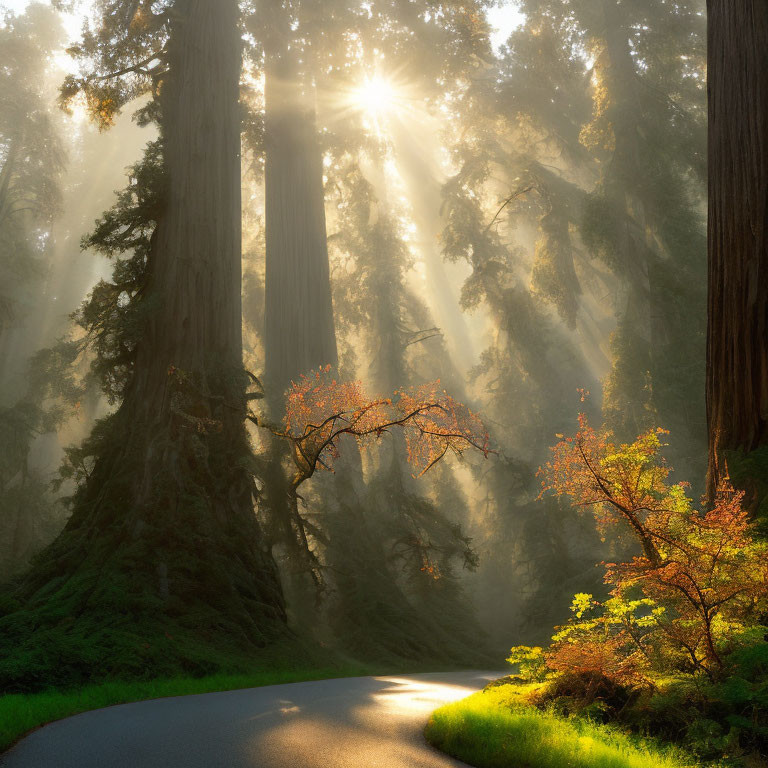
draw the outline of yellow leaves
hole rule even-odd
[[[544,653],[541,647],[517,646],[510,649],[510,656],[506,659],[511,665],[523,661],[533,661],[542,658]]]
[[[149,28],[150,24],[153,20],[152,14],[148,12],[139,4],[130,20],[129,29],[132,34],[140,34]]]
[[[596,604],[592,594],[584,593],[577,593],[572,601],[571,610],[578,618],[582,618],[585,613],[593,608]]]
[[[545,679],[547,674],[546,665],[546,658],[544,650],[540,647],[522,646],[516,646],[510,649],[510,656],[506,659],[509,664],[514,665],[518,665],[518,676],[526,681],[541,681]]]
[[[591,82],[592,86],[593,120],[582,127],[579,138],[581,144],[586,148],[593,151],[602,149],[609,153],[615,151],[616,145],[614,126],[609,117],[614,106],[614,102],[607,83],[610,64],[604,49],[597,47],[595,51],[595,62],[592,72]]]

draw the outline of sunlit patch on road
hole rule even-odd
[[[477,688],[421,680],[407,677],[385,677],[376,680],[392,684],[382,691],[375,693],[373,697],[377,704],[389,712],[396,711],[430,711],[440,705],[453,702],[465,697]]]

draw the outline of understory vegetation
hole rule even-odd
[[[723,478],[711,508],[696,511],[687,495],[687,484],[669,484],[670,468],[662,457],[664,430],[652,429],[627,444],[617,444],[608,429],[594,430],[582,413],[576,435],[564,438],[552,450],[552,458],[540,471],[543,492],[567,496],[579,511],[592,510],[601,533],[618,543],[625,537],[635,541],[630,560],[605,564],[606,598],[597,600],[589,593],[575,594],[568,623],[558,628],[548,647],[514,646],[508,659],[517,672],[497,686],[436,713],[427,733],[434,744],[479,766],[553,765],[705,765],[763,766],[768,758],[768,546],[743,505],[744,495]],[[629,746],[626,733],[684,747],[688,763]],[[535,750],[545,751],[546,757],[530,758]]]
[[[554,711],[537,709],[530,701],[538,686],[501,682],[458,702],[443,707],[434,712],[426,729],[426,738],[437,748],[477,768],[513,768],[519,766],[530,768],[682,768],[695,768],[699,765],[693,758],[672,748],[631,736],[615,728],[607,727],[587,718],[566,717]]]

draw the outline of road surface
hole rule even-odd
[[[410,675],[338,679],[162,699],[115,706],[70,717],[36,730],[0,758],[0,768],[443,768],[464,765],[433,750],[425,741],[422,733],[430,712],[440,705],[462,698],[504,673],[454,672]]]

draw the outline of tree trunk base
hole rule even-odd
[[[71,519],[58,539],[36,559],[30,572],[6,591],[5,605],[0,601],[0,689],[26,691],[49,686],[71,686],[109,677],[148,678],[171,675],[201,675],[246,664],[249,657],[287,634],[285,610],[277,572],[253,510],[252,481],[243,465],[248,447],[218,444],[232,434],[204,436],[191,446],[178,438],[165,444],[161,472],[152,475],[150,499],[137,503],[137,486],[145,483],[146,449],[131,452],[114,438],[126,433],[118,428],[124,419],[117,413],[106,431],[108,443],[95,451],[100,458],[92,475],[76,494]]]

